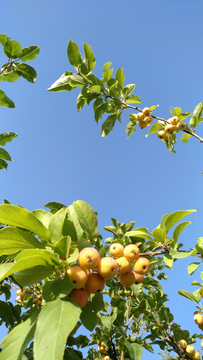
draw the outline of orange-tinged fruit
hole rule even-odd
[[[171,123],[169,124],[176,125],[180,122],[178,121],[180,121],[178,117],[176,116],[173,117],[167,120]]]
[[[73,283],[75,287],[75,289],[80,289],[85,286],[86,282],[87,282],[88,276],[85,270],[79,266],[75,266],[70,268],[67,270],[67,273],[70,279]]]
[[[145,117],[144,120],[146,122],[149,124],[151,124],[153,121],[153,117],[150,115],[149,115]]]
[[[99,274],[95,273],[92,273],[88,275],[88,277],[87,281],[85,285],[85,289],[90,293],[95,294],[99,293],[103,290],[104,290],[105,285],[105,281],[104,280]]]
[[[143,282],[144,276],[140,274],[136,273],[133,269],[133,272],[135,276],[135,284],[139,284]]]
[[[147,122],[143,120],[141,120],[140,122],[139,120],[139,125],[141,129],[143,129],[147,127]]]
[[[180,340],[179,345],[180,343],[180,347],[183,349],[186,349],[187,347],[187,342],[184,340]]]
[[[203,316],[200,314],[196,314],[194,317],[194,322],[198,325],[202,326],[203,324]]]
[[[133,270],[137,273],[142,275],[146,275],[150,270],[150,263],[148,259],[143,257],[138,258],[134,263],[133,266]]]
[[[98,270],[99,275],[105,279],[110,279],[116,276],[118,272],[118,266],[119,266],[116,260],[110,257],[103,257],[105,258],[101,258],[97,267],[97,272]]]
[[[191,355],[192,354],[195,352],[194,346],[190,345],[188,345],[186,349],[187,354]]]
[[[158,137],[161,139],[165,139],[166,135],[166,132],[164,130],[160,130],[158,133]]]
[[[82,308],[87,304],[89,298],[89,294],[87,290],[83,289],[73,289],[71,293],[71,297],[81,309]]]
[[[189,359],[194,360],[199,360],[200,359],[200,355],[198,351],[196,351],[188,356],[191,358]]]
[[[175,127],[175,126],[171,124],[167,124],[165,127],[165,133],[166,131],[169,135],[170,134],[174,131]]]
[[[126,259],[127,258],[123,256],[117,259],[116,260],[119,266],[118,267],[118,273],[122,274],[123,273],[127,272],[127,271],[131,270],[131,266],[129,261]]]
[[[139,122],[140,121],[144,120],[144,114],[143,113],[140,113],[136,114],[136,118]]]
[[[133,261],[137,259],[138,259],[139,255],[139,248],[134,244],[129,244],[131,245],[127,245],[124,250],[124,255],[128,261]]]
[[[142,111],[144,115],[149,115],[151,112],[150,108],[146,107],[142,110]]]
[[[119,279],[120,284],[125,287],[127,287],[132,286],[135,282],[135,276],[133,272],[131,271],[126,272],[128,273],[120,274]]]
[[[111,245],[110,248],[110,254],[115,257],[118,258],[122,256],[124,251],[124,248],[122,244],[118,243],[115,243]]]
[[[37,298],[39,297],[37,297],[33,299],[33,304],[38,304],[39,299]]]
[[[181,131],[185,130],[186,126],[186,123],[182,122],[179,122],[176,126],[178,130],[183,130]]]
[[[99,262],[100,258],[100,256],[98,252],[95,248],[89,247],[85,247],[87,248],[82,249],[79,254],[78,257],[78,261],[80,265],[83,269],[92,269],[96,268]]]

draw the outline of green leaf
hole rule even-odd
[[[128,86],[127,84],[123,90],[123,93],[124,99],[125,101],[127,97],[132,93],[136,86],[135,84],[128,84]]]
[[[80,75],[69,75],[70,80],[69,83],[72,87],[76,87],[75,86],[79,87],[83,87],[88,85],[88,82]]]
[[[12,38],[7,37],[4,47],[4,51],[5,55],[9,58],[15,59],[19,57],[22,51],[22,48],[21,44],[17,41],[10,39]]]
[[[58,279],[53,282],[52,283],[52,290],[55,296],[62,298],[66,296],[74,289],[74,285],[67,274],[64,275],[66,276],[62,279]]]
[[[153,230],[153,235],[155,240],[160,243],[164,243],[166,239],[166,229],[164,228],[157,228]]]
[[[18,67],[17,73],[27,80],[28,81],[32,83],[34,83],[37,77],[37,74],[34,68],[26,64],[19,64]]]
[[[38,210],[34,210],[33,213],[43,225],[47,228],[49,227],[49,224],[51,219],[53,215],[51,212],[48,212],[42,209],[36,209]]]
[[[30,46],[23,48],[21,53],[19,57],[21,61],[25,62],[28,61],[34,60],[39,53],[40,52],[40,48],[37,46]]]
[[[58,241],[53,244],[54,246],[55,252],[63,256],[67,259],[69,253],[69,249],[71,242],[71,237],[69,236],[65,236],[63,237]]]
[[[72,204],[67,209],[67,211],[68,219],[65,219],[62,231],[62,235],[65,236],[69,235],[73,241],[76,241],[82,237],[83,231],[82,227],[81,226],[76,212]]]
[[[124,337],[124,341],[127,348],[129,352],[130,358],[130,359],[135,360],[133,359],[140,360],[142,359],[143,351],[143,347],[139,344],[135,343],[131,343],[125,338]]]
[[[107,118],[102,125],[102,129],[101,134],[102,137],[106,137],[109,133],[111,131],[112,131],[114,126],[117,119],[117,115],[115,114],[113,115],[111,115],[107,117]]]
[[[55,202],[50,202],[45,205],[43,206],[50,209],[51,209],[51,213],[53,214],[55,213],[62,208],[66,206],[65,205],[61,203]]]
[[[0,300],[0,317],[2,320],[2,321],[6,322],[7,328],[10,325],[12,328],[14,325],[14,318],[11,310],[10,303],[6,303],[6,302]]]
[[[191,137],[191,135],[187,133],[184,133],[181,138],[182,142],[187,143]]]
[[[54,92],[66,91],[70,91],[74,89],[77,86],[70,85],[70,75],[72,75],[72,72],[66,72],[66,73],[65,77],[64,74],[57,80],[52,84],[50,88],[47,89],[47,91]]]
[[[8,163],[5,161],[1,159],[0,160],[0,169],[7,169],[8,167]]]
[[[73,252],[67,259],[67,263],[70,264],[77,261],[79,253],[79,251],[77,247]]]
[[[85,306],[84,308],[83,306],[82,312],[80,318],[82,322],[82,323],[89,331],[93,331],[93,330],[97,324],[98,320],[96,312],[94,310],[93,306],[91,302],[88,302]]]
[[[1,134],[0,135],[0,145],[2,146],[6,144],[7,142],[11,142],[16,136],[17,138],[17,134],[12,132],[6,132]]]
[[[114,308],[114,311],[112,315],[111,316],[109,315],[101,316],[101,321],[103,326],[107,328],[109,330],[111,329],[112,325],[113,324],[117,317],[117,312]]]
[[[20,63],[11,64],[8,66],[7,67],[7,63],[5,64],[1,67],[1,71],[3,75],[4,79],[5,80],[9,82],[14,82],[19,79],[20,75],[17,72],[18,69],[17,64],[19,64]]]
[[[203,102],[200,102],[196,107],[193,113],[192,118],[191,118],[189,123],[192,128],[196,127],[198,124],[198,120],[200,120],[202,116],[203,110]]]
[[[178,225],[176,227],[173,232],[173,239],[177,242],[178,239],[182,231],[190,224],[192,223],[190,222],[183,222]]]
[[[5,255],[14,254],[19,251],[27,249],[38,248],[43,249],[44,247],[33,235],[20,229],[15,228],[11,227],[5,227],[0,230],[0,256]]]
[[[87,73],[90,73],[88,72],[92,71],[96,64],[95,59],[95,57],[93,51],[91,50],[91,46],[87,45],[89,44],[84,43],[84,64],[85,64],[87,69]]]
[[[20,286],[30,286],[40,282],[42,280],[52,275],[53,273],[53,269],[52,267],[38,266],[32,267],[34,268],[23,270],[18,272],[13,275],[14,278]]]
[[[173,261],[174,261],[171,255],[167,254],[165,255],[164,255],[163,259],[167,266],[169,266],[171,269],[173,265]]]
[[[92,306],[93,310],[97,313],[97,312],[105,310],[104,309],[104,303],[102,294],[99,293],[99,294],[94,295],[93,299],[92,300]]]
[[[151,134],[159,133],[158,132],[158,131],[163,129],[163,126],[158,123],[156,123],[151,126],[149,131],[147,135],[144,136],[147,137]]]
[[[177,211],[169,215],[167,219],[165,224],[166,228],[166,232],[168,233],[168,232],[172,227],[173,226],[184,217],[192,213],[198,211],[196,210],[188,210],[186,211]]]
[[[113,71],[113,69],[109,69],[109,67],[110,67],[112,63],[110,62],[106,62],[108,63],[104,64],[103,69],[104,67],[103,76],[104,78],[107,83],[112,77]]]
[[[10,332],[8,334],[1,343],[1,345],[3,349],[1,353],[0,354],[0,360],[21,360],[21,358],[27,346],[32,340],[33,339],[36,326],[36,324],[40,310],[36,310],[27,320],[18,325]]]
[[[76,106],[79,112],[87,102],[87,100],[85,96],[84,95],[83,90],[85,89],[86,91],[86,88],[83,88],[79,94],[76,101]]]
[[[178,116],[181,114],[182,110],[180,107],[179,107],[175,107],[171,109],[170,112],[176,116],[180,117]]]
[[[32,232],[36,234],[40,237],[44,239],[49,239],[49,234],[50,236],[49,230],[45,228],[41,222],[29,211],[19,206],[7,204],[3,204],[1,205],[0,206],[0,223],[13,226],[19,227],[30,230]]]
[[[97,219],[95,212],[88,203],[85,202],[80,200],[77,200],[77,201],[73,203],[73,207],[77,215],[79,221],[82,228],[87,234],[90,240],[95,238],[98,234]]]
[[[0,158],[4,159],[8,161],[12,161],[12,160],[9,154],[5,149],[1,148],[0,149]]]
[[[126,97],[125,101],[127,102],[125,103],[142,103],[141,98],[140,100],[139,96],[135,96],[134,94],[129,95],[131,96]]]
[[[62,230],[65,218],[66,218],[67,211],[67,207],[61,209],[53,215],[49,223],[50,237],[50,241],[52,244],[58,241],[59,241],[62,236]]]
[[[116,79],[122,88],[123,88],[125,79],[123,68],[118,68],[115,76]]]
[[[7,40],[7,38],[10,38],[8,36],[4,34],[0,34],[0,42],[2,45],[4,47]]]
[[[138,237],[152,241],[153,241],[153,238],[146,233],[146,232],[138,230],[139,229],[136,229],[125,233],[125,236],[136,237]]]
[[[201,264],[203,263],[201,262],[197,263],[191,263],[188,267],[188,271],[189,275],[192,275],[197,269],[200,265]]]
[[[191,251],[185,251],[183,252],[177,251],[172,248],[170,250],[170,255],[175,259],[181,259],[186,258],[193,254],[193,250]]]
[[[67,54],[70,64],[77,68],[81,65],[82,61],[82,56],[79,50],[79,48],[77,44],[74,41],[70,40],[69,41],[67,49]]]
[[[6,106],[10,108],[15,108],[14,102],[9,98],[6,95],[4,91],[0,89],[0,106]]]
[[[130,121],[127,125],[126,128],[126,132],[128,136],[127,138],[128,140],[130,136],[134,133],[135,133],[136,127],[137,122]]]
[[[57,300],[46,303],[45,304],[42,309],[38,320],[35,334],[34,349],[34,358],[41,360],[62,360],[65,348],[66,341],[68,336],[75,326],[79,318],[81,311],[79,307],[74,306],[71,302],[62,301],[59,299],[55,299]]]
[[[189,292],[187,292],[184,290],[179,290],[178,293],[180,295],[187,298],[192,301],[193,301],[198,304],[198,302],[196,298],[193,293]]]

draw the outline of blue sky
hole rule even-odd
[[[146,130],[137,129],[136,133],[128,140],[125,129],[130,111],[123,115],[122,124],[117,123],[112,133],[105,138],[100,138],[101,126],[95,123],[91,104],[79,112],[76,108],[77,89],[72,92],[50,93],[45,90],[66,70],[72,70],[66,55],[68,40],[71,39],[78,44],[83,52],[83,41],[90,45],[96,56],[95,74],[101,78],[103,65],[110,60],[113,68],[124,67],[125,82],[138,84],[134,92],[143,100],[142,107],[159,104],[159,108],[154,111],[154,115],[170,118],[170,107],[180,106],[184,111],[193,112],[195,106],[202,100],[202,35],[203,31],[202,14],[203,6],[202,1],[166,1],[158,0],[126,1],[57,1],[37,0],[33,2],[9,0],[1,4],[1,32],[20,42],[23,47],[30,45],[38,45],[41,50],[39,56],[29,64],[36,69],[38,76],[35,84],[31,84],[22,79],[12,84],[4,82],[0,86],[15,103],[16,109],[1,108],[1,132],[12,131],[18,133],[18,138],[6,146],[13,159],[7,171],[1,171],[0,203],[5,197],[13,204],[18,204],[30,210],[41,208],[49,201],[57,201],[68,205],[78,199],[86,201],[98,212],[98,220],[99,230],[104,238],[109,236],[102,228],[107,225],[111,225],[111,216],[122,222],[136,221],[136,227],[144,226],[151,230],[157,226],[164,214],[183,209],[199,209],[198,213],[186,217],[194,223],[185,230],[181,238],[185,249],[194,246],[197,238],[202,236],[202,190],[203,174],[202,145],[194,138],[187,145],[178,140],[175,155],[169,152],[165,146],[155,135],[145,138]],[[177,289],[191,290],[190,282],[195,279],[201,282],[200,271],[191,277],[187,273],[188,259],[175,264],[173,271],[168,271],[168,280],[163,285],[165,292],[169,294],[169,304],[177,322],[192,333],[198,331],[192,319],[195,308],[191,302],[177,295]],[[145,352],[144,359],[153,359],[157,356]],[[2,49],[0,53],[1,64],[5,63],[5,56]],[[200,124],[198,132],[201,137],[202,128]]]

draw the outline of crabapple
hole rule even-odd
[[[203,324],[203,316],[199,314],[196,314],[194,317],[194,321],[197,325],[202,326]]]
[[[123,286],[127,287],[132,286],[135,282],[135,276],[133,272],[131,271],[129,271],[123,274],[120,274],[119,279],[120,284]]]
[[[150,270],[150,263],[148,259],[143,257],[138,258],[134,263],[133,266],[133,270],[137,273],[141,275],[146,275]]]
[[[149,124],[151,124],[153,121],[153,117],[150,115],[149,115],[145,117],[144,120],[146,122]]]
[[[123,245],[119,243],[115,243],[111,245],[110,248],[110,254],[115,257],[118,258],[119,258],[123,255],[124,249]]]
[[[169,135],[170,134],[174,131],[175,127],[175,126],[171,124],[167,124],[165,127],[165,133],[166,131]]]
[[[142,110],[142,111],[144,115],[149,115],[151,112],[150,108],[146,107]]]
[[[88,274],[88,278],[86,284],[85,283],[85,288],[89,293],[96,294],[100,292],[104,289],[105,285],[105,281],[104,280],[99,274],[95,273],[90,273],[92,274]]]
[[[166,135],[166,132],[164,130],[160,130],[158,133],[158,137],[161,139],[165,139]]]
[[[180,347],[183,349],[186,349],[187,347],[187,342],[184,340],[180,340],[179,345],[180,343]]]
[[[173,117],[167,120],[171,123],[169,124],[176,125],[180,122],[178,121],[180,121],[178,117],[176,116]]]
[[[200,355],[198,351],[196,351],[188,356],[191,358],[189,359],[194,360],[199,360],[200,359]]]
[[[144,120],[144,114],[143,113],[140,113],[136,114],[136,118],[139,122],[140,121]]]
[[[184,122],[179,122],[176,126],[178,130],[183,130],[181,131],[185,130],[186,126],[186,123]]]
[[[147,127],[147,122],[143,120],[141,120],[140,122],[139,120],[139,125],[141,129],[143,129]]]
[[[119,266],[116,260],[110,257],[103,257],[105,258],[101,258],[97,267],[97,272],[98,270],[99,275],[105,279],[111,279],[117,275],[118,271],[118,266]]]
[[[78,256],[78,261],[80,265],[83,269],[92,269],[96,268],[99,262],[100,258],[100,256],[98,252],[95,248],[90,247],[86,247],[81,250]]]
[[[129,244],[131,245],[127,245],[124,250],[124,255],[128,261],[133,261],[137,259],[138,259],[139,255],[139,248],[134,244]]]
[[[143,282],[144,276],[140,274],[136,273],[133,269],[133,271],[135,278],[135,284],[139,284]]]
[[[73,266],[75,267],[70,267],[67,271],[67,273],[70,279],[73,283],[75,285],[75,289],[81,289],[86,284],[88,277],[88,276],[85,270],[79,266]]]
[[[81,309],[82,308],[87,304],[89,298],[89,294],[87,290],[85,289],[73,289],[71,293],[71,297]]]
[[[195,351],[194,346],[190,345],[187,345],[186,350],[187,354],[190,355],[194,353]]]
[[[130,270],[131,268],[131,266],[129,262],[126,258],[127,257],[122,256],[124,257],[121,257],[117,259],[116,260],[119,265],[118,268],[118,273],[120,273],[121,274],[126,272]]]

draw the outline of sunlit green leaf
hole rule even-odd
[[[10,39],[12,38],[7,37],[4,47],[4,51],[5,55],[9,58],[15,59],[19,57],[22,51],[22,48],[21,44],[17,41]]]
[[[53,269],[52,267],[38,266],[32,267],[34,268],[23,270],[18,272],[13,275],[14,279],[16,280],[19,285],[24,286],[30,286],[39,282],[45,278],[51,276],[53,273]]]
[[[179,295],[180,295],[187,298],[192,301],[193,301],[198,304],[198,302],[196,298],[193,294],[193,293],[188,292],[184,290],[180,290],[178,291]]]
[[[14,103],[11,99],[7,97],[4,91],[0,89],[0,106],[6,106],[10,108],[14,108],[15,107]]]
[[[125,98],[126,103],[142,103],[141,98],[140,100],[139,96],[136,96],[132,94],[131,95]]]
[[[112,131],[114,126],[117,119],[117,115],[115,114],[113,115],[111,115],[107,117],[107,118],[102,125],[102,129],[101,134],[102,137],[106,137],[109,133],[111,131]]]
[[[39,53],[40,52],[40,48],[37,46],[30,46],[23,48],[21,53],[19,57],[21,61],[25,62],[28,61],[34,60]]]
[[[157,242],[164,243],[166,239],[166,229],[164,228],[157,228],[153,230],[153,234],[154,238]]]
[[[203,263],[201,262],[197,263],[191,263],[188,267],[188,271],[189,275],[192,275],[197,269],[200,265],[201,264]]]
[[[34,68],[26,64],[20,64],[18,65],[18,69],[17,71],[19,75],[20,75],[28,81],[32,83],[34,83],[37,77],[37,74]]]
[[[70,279],[67,273],[63,279],[59,279],[55,280],[52,284],[52,290],[55,296],[62,298],[66,296],[74,289],[74,285],[72,281]]]
[[[111,67],[111,62],[107,62],[109,63],[104,64],[103,69],[104,67],[103,76],[104,78],[107,83],[112,77],[113,71],[113,69],[109,69],[110,65]]]
[[[73,207],[77,215],[79,221],[82,228],[87,234],[89,237],[89,239],[93,239],[98,235],[97,218],[95,212],[88,203],[85,202],[80,200],[77,200],[77,201],[73,203]]]
[[[181,138],[182,142],[187,143],[191,137],[191,135],[187,133],[184,133]]]
[[[130,121],[127,125],[126,128],[126,132],[128,136],[127,138],[128,140],[130,136],[134,133],[135,133],[136,127],[137,122]]]
[[[116,319],[117,317],[117,312],[115,309],[113,313],[110,317],[110,315],[101,316],[101,321],[103,326],[110,330],[112,326],[112,325]]]
[[[61,240],[59,240],[53,244],[54,246],[55,252],[63,256],[67,259],[69,253],[69,249],[71,242],[71,237],[69,236],[65,236],[61,238],[59,239]]]
[[[118,68],[116,72],[116,73],[115,77],[118,82],[123,89],[125,78],[123,68]]]
[[[7,142],[11,142],[16,136],[17,138],[17,134],[12,132],[6,132],[1,134],[0,135],[0,145],[2,146],[6,144]]]
[[[67,210],[66,206],[65,208],[60,209],[59,211],[54,214],[50,220],[49,224],[50,236],[50,241],[52,244],[58,241],[62,236],[62,230],[65,218],[66,218]]]
[[[167,254],[165,255],[164,255],[163,259],[167,266],[172,267],[173,265],[173,261],[174,261],[171,255]]]
[[[181,259],[186,258],[193,254],[193,250],[191,251],[177,251],[171,248],[170,251],[170,255],[175,259]]]
[[[130,231],[125,233],[125,236],[136,237],[138,237],[149,240],[153,240],[153,238],[152,237],[148,235],[148,233],[135,229],[135,230]]]
[[[158,132],[158,131],[163,129],[163,126],[158,123],[156,123],[151,126],[147,135],[144,136],[147,137],[151,134],[159,133]]]
[[[184,217],[192,213],[198,211],[196,210],[189,210],[185,211],[177,211],[169,215],[167,219],[165,224],[166,228],[166,232],[168,232],[171,228],[173,226]]]
[[[74,41],[70,40],[69,41],[67,49],[67,54],[70,64],[77,68],[81,65],[82,61],[82,56],[79,50],[79,48],[78,46]]]
[[[203,102],[200,102],[195,108],[195,109],[189,123],[192,128],[196,127],[198,124],[198,120],[200,120],[202,116],[203,110]]]
[[[191,222],[183,222],[179,224],[178,224],[174,230],[173,233],[173,238],[176,242],[177,241],[181,233],[187,226],[191,224]]]
[[[86,66],[87,70],[87,74],[88,73],[93,70],[93,69],[95,66],[96,65],[95,58],[93,51],[91,50],[91,46],[87,45],[89,44],[84,43],[84,62]]]

